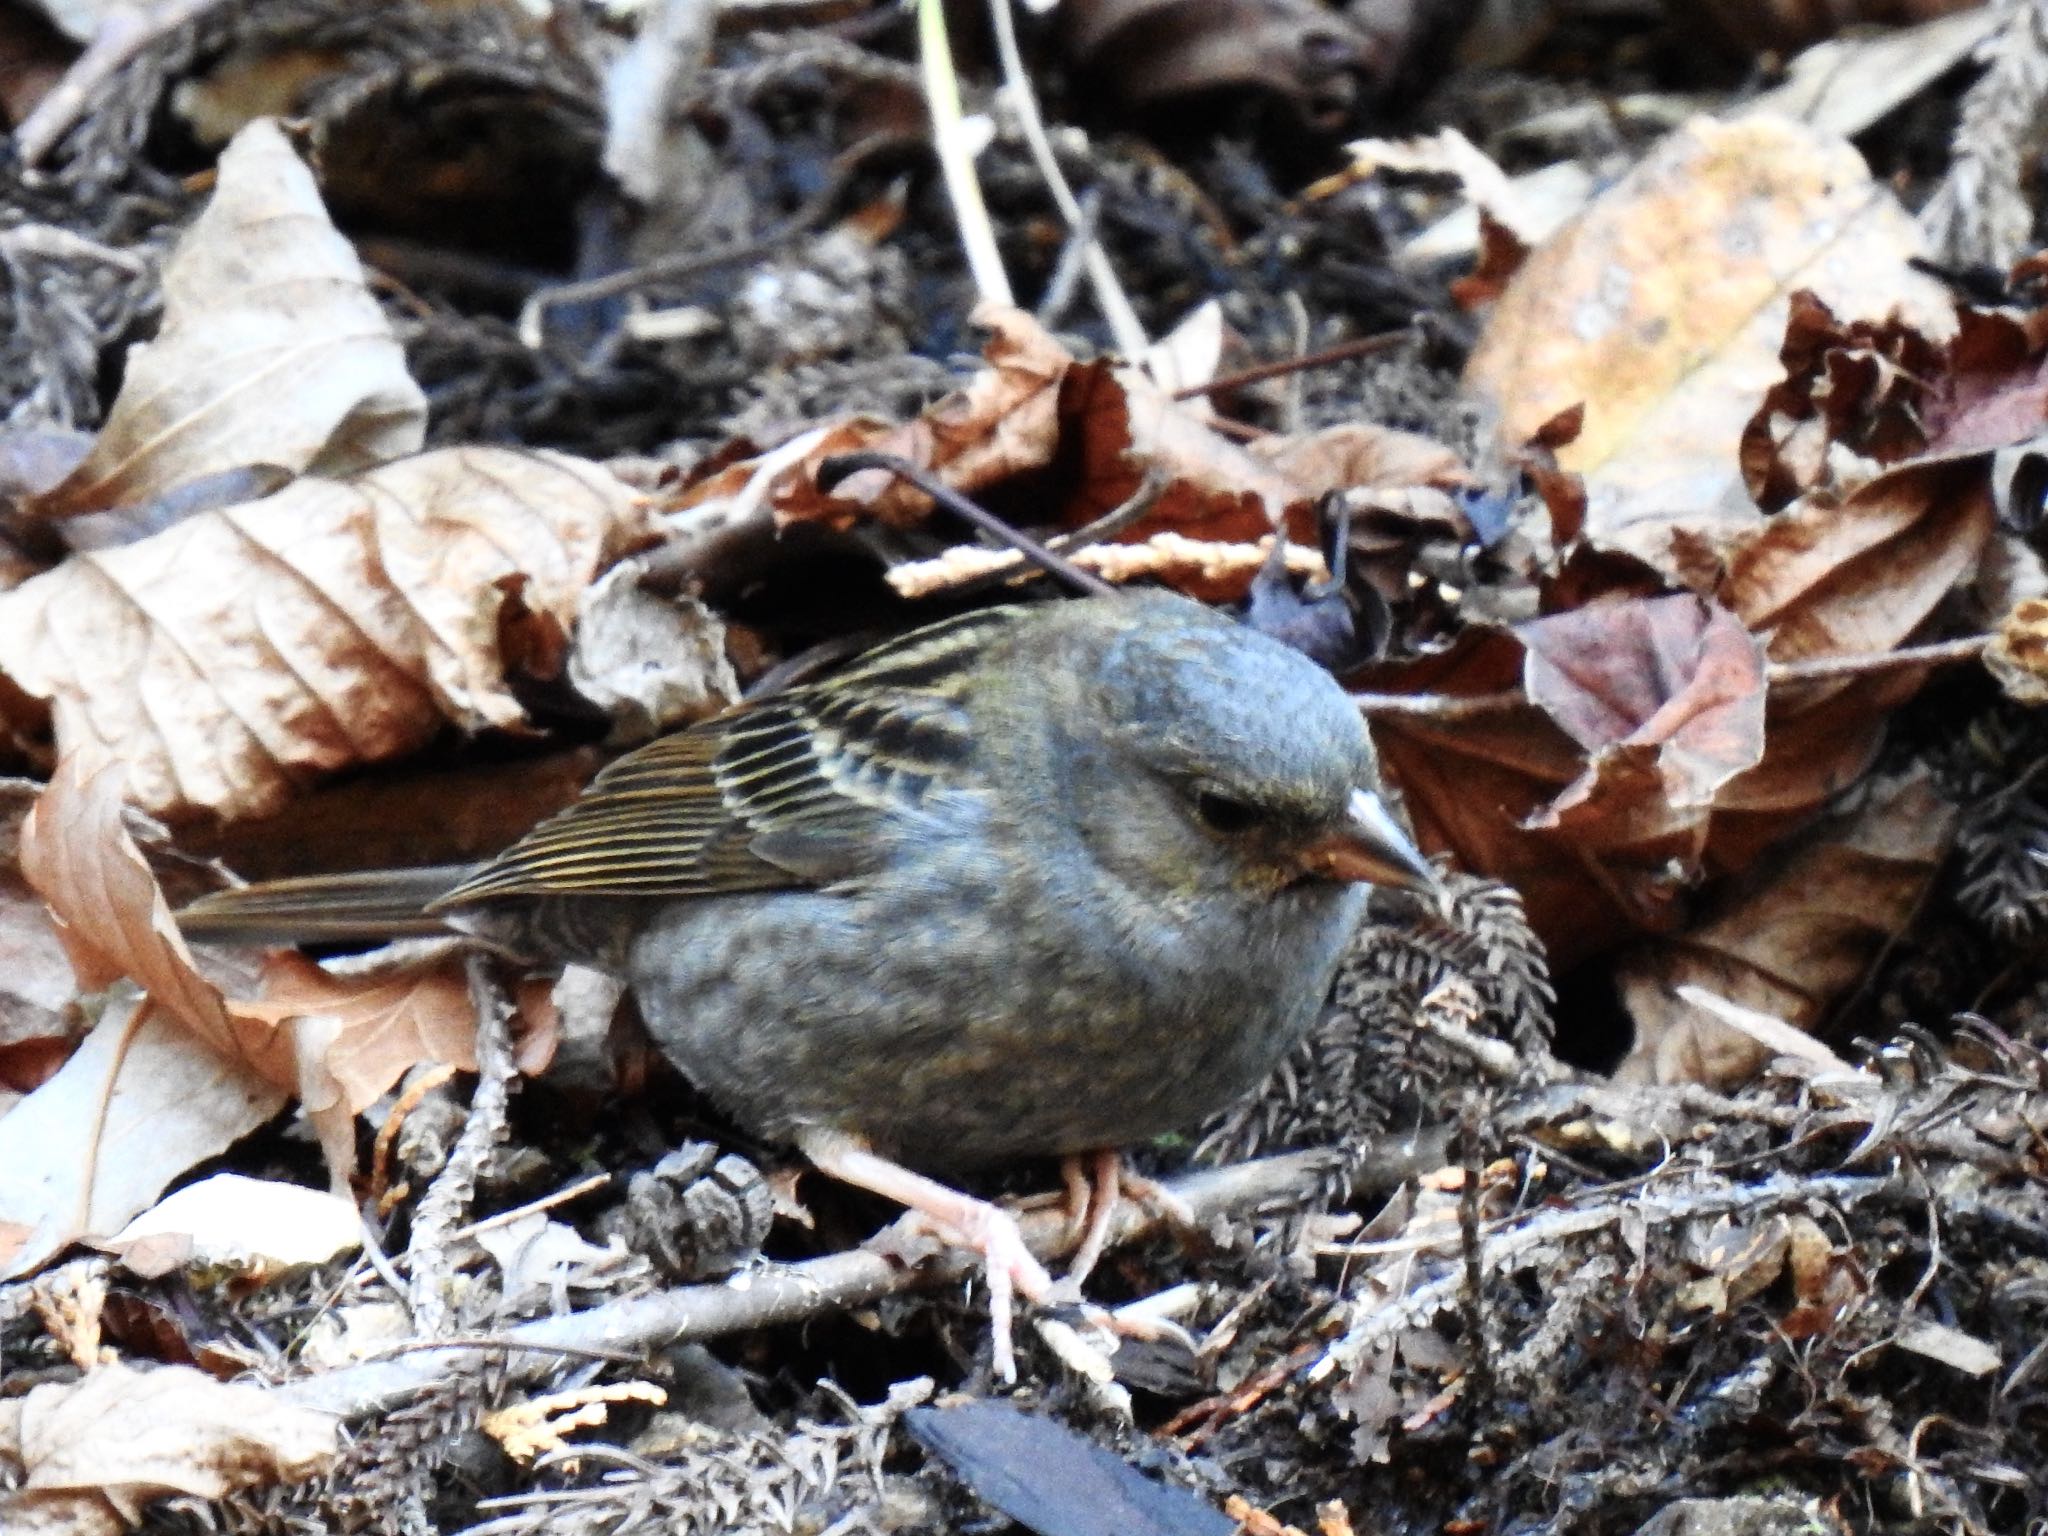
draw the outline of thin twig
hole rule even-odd
[[[1433,693],[1415,694],[1355,693],[1350,696],[1361,712],[1369,716],[1395,715],[1444,719],[1463,719],[1501,712],[1528,705],[1530,701],[1519,688],[1471,696],[1460,696]]]
[[[850,475],[875,468],[902,478],[932,498],[935,504],[976,528],[1005,543],[1080,592],[1098,596],[1116,594],[1117,588],[1097,575],[1082,568],[1018,530],[943,483],[923,467],[897,455],[863,451],[830,456],[817,467],[816,484],[828,495]]]
[[[1176,400],[1187,400],[1378,353],[1413,337],[1414,332],[1410,327],[1341,342],[1315,352],[1305,352],[1295,357],[1253,366],[1180,389],[1171,397]]]
[[[1098,518],[1070,533],[1057,535],[1045,541],[1044,549],[1056,554],[1070,554],[1108,540],[1142,520],[1163,493],[1169,481],[1165,471],[1154,464],[1129,498]],[[1031,557],[1020,552],[997,567],[941,589],[951,598],[969,595],[1016,580],[1032,571]]]
[[[1017,42],[1012,0],[989,0],[998,57],[1027,149],[1071,234],[1080,244],[1080,258],[1098,306],[1119,351],[1133,360],[1150,345],[1145,331],[1094,233],[1094,221],[1084,213],[1058,165]]]
[[[1008,306],[1014,304],[1013,291],[1005,271],[967,144],[959,84],[951,56],[942,0],[919,0],[916,7],[920,60],[933,129],[933,144],[958,225],[968,266],[981,300]]]
[[[518,317],[517,332],[523,345],[536,349],[543,344],[546,314],[551,308],[619,296],[651,285],[680,282],[724,266],[770,257],[829,216],[866,162],[884,152],[925,144],[923,134],[881,131],[855,143],[835,159],[823,184],[785,221],[766,234],[698,252],[690,252],[597,277],[543,288],[529,296]]]
[[[1766,673],[1767,684],[1774,685],[1857,676],[1923,665],[1939,665],[1979,658],[1994,637],[1987,634],[1884,652],[1816,657],[1798,661],[1769,663]]]
[[[600,1172],[520,1206],[509,1209],[472,1223],[452,1235],[455,1240],[472,1238],[480,1233],[510,1225],[532,1215],[541,1214],[606,1186],[612,1181],[612,1174]]]

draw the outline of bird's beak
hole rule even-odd
[[[1303,851],[1299,864],[1306,874],[1325,879],[1365,883],[1437,894],[1443,890],[1438,875],[1376,795],[1364,789],[1354,789],[1344,818],[1337,826]]]

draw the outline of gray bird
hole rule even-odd
[[[825,680],[747,704],[620,758],[566,809],[484,866],[277,882],[202,899],[179,916],[193,940],[283,940],[443,928],[474,933],[517,952],[590,962],[629,979],[654,1040],[726,1112],[759,1136],[793,1142],[822,1170],[908,1205],[986,1260],[1000,1369],[1009,1372],[1009,1293],[1042,1298],[1051,1284],[1006,1213],[929,1176],[1024,1155],[1087,1155],[1096,1185],[1086,1252],[1097,1251],[1118,1186],[1115,1149],[1194,1124],[1257,1086],[1312,1023],[1373,884],[1430,889],[1436,878],[1379,799],[1375,755],[1356,707],[1324,671],[1286,647],[1177,595],[1131,594],[976,611],[902,636]]]

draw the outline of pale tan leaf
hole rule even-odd
[[[217,191],[164,268],[164,320],[156,340],[133,348],[115,406],[86,460],[37,506],[45,515],[62,516],[136,503],[203,476],[257,463],[331,475],[348,475],[418,450],[424,439],[426,400],[406,370],[402,349],[368,288],[352,245],[331,224],[313,179],[274,121],[264,119],[245,127],[220,158]]]
[[[287,1094],[243,1063],[206,1047],[159,1009],[137,1023],[138,1001],[111,1008],[57,1074],[1,1117],[0,1121],[0,1277],[26,1274],[76,1239],[109,1236],[154,1202],[169,1183],[195,1164],[219,1153],[278,1113]]]
[[[645,587],[646,562],[629,559],[612,568],[582,595],[566,672],[577,693],[606,712],[613,723],[612,740],[631,744],[718,712],[738,700],[740,689],[727,655],[725,626],[707,606],[691,597],[660,593]]]
[[[260,1386],[220,1383],[197,1369],[177,1365],[141,1371],[122,1364],[107,1364],[74,1382],[45,1384],[29,1392],[21,1404],[16,1456],[24,1469],[23,1489],[34,1492],[98,1492],[131,1514],[148,1500],[176,1494],[216,1500],[237,1490],[298,1482],[329,1466],[340,1448],[339,1422],[333,1416],[285,1403]]]
[[[360,1217],[352,1201],[327,1191],[222,1172],[178,1190],[134,1219],[101,1246],[121,1257],[126,1269],[150,1277],[190,1264],[237,1271],[244,1281],[260,1282],[292,1269],[319,1264],[360,1245],[363,1233]]]
[[[90,752],[125,763],[135,804],[174,817],[243,817],[276,809],[318,774],[406,753],[451,722],[467,730],[518,725],[524,714],[505,682],[498,627],[507,585],[517,585],[525,608],[568,628],[590,579],[647,528],[640,498],[602,468],[563,456],[489,448],[439,450],[378,468],[350,481],[302,480],[269,498],[201,515],[128,547],[80,556],[0,597],[0,666],[22,690],[52,700],[61,753]]]
[[[1557,452],[1561,466],[1588,476],[1589,530],[1598,538],[1681,511],[1694,520],[1712,510],[1753,518],[1736,453],[1758,401],[1776,380],[1792,293],[1810,289],[1844,319],[1881,319],[1896,309],[1931,337],[1952,330],[1952,310],[1939,285],[1910,268],[1923,245],[1916,226],[1846,141],[1777,118],[1753,117],[1729,124],[1699,119],[1673,135],[1526,261],[1505,290],[1467,367],[1467,383],[1499,407],[1503,442],[1519,445],[1560,412],[1584,403],[1584,430]]]

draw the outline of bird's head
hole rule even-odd
[[[1412,889],[1435,889],[1437,877],[1383,803],[1373,747],[1357,708],[1325,671],[1295,651],[1183,597],[1154,594],[1071,602],[1068,678],[1053,724],[1065,773],[1061,804],[1096,857],[1108,868],[1165,896],[1228,888],[1251,896],[1361,882]]]

